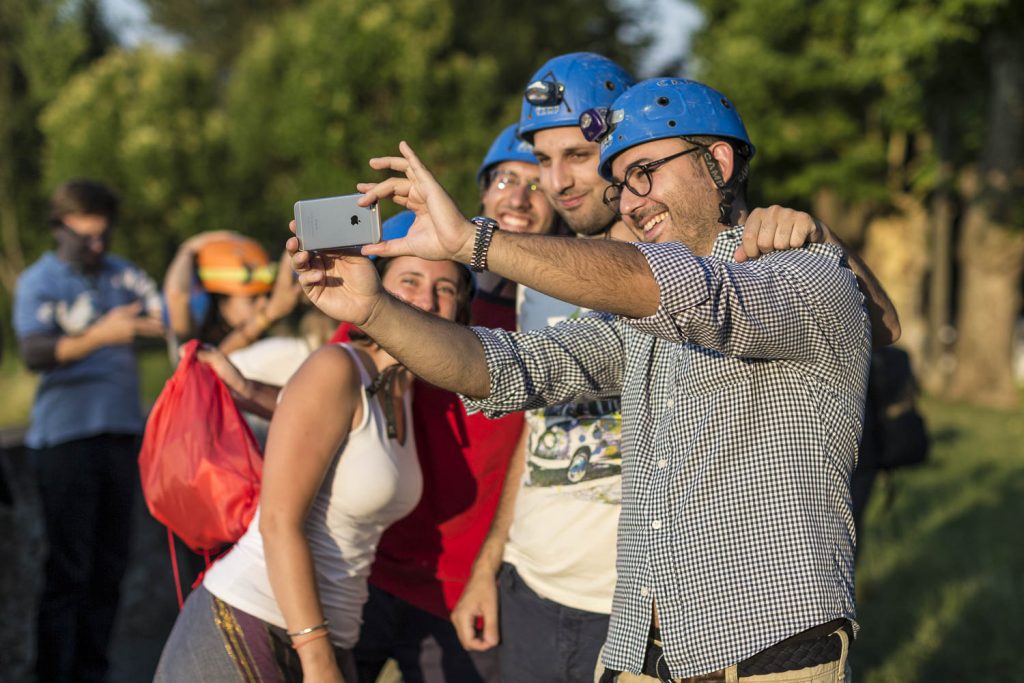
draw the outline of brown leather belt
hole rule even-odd
[[[841,658],[842,648],[841,639],[831,637],[840,627],[852,636],[852,631],[849,621],[845,619],[838,619],[813,627],[779,642],[739,663],[738,676],[751,676],[786,672],[833,662]],[[664,660],[660,637],[657,629],[651,629],[642,673],[662,681],[676,681],[680,683],[724,683],[726,676],[725,670],[683,678],[673,679]]]

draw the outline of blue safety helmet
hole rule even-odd
[[[539,164],[533,153],[530,145],[518,137],[517,130],[517,124],[512,124],[504,129],[493,142],[476,174],[476,179],[479,185],[482,178],[497,164],[508,161],[517,161],[532,164]]]
[[[612,179],[611,164],[619,153],[640,144],[664,138],[694,136],[713,136],[732,140],[743,157],[748,160],[754,156],[755,151],[740,116],[731,102],[721,93],[699,82],[675,78],[658,78],[642,81],[631,88],[614,102],[609,112],[590,111],[582,113],[580,124],[586,133],[588,129],[597,132],[601,127],[593,121],[604,115],[604,131],[591,139],[598,139],[601,144],[599,172],[607,181]]]
[[[410,210],[405,210],[388,219],[382,225],[382,240],[386,241],[405,237],[415,220],[415,213]],[[369,258],[375,258],[374,255]]]
[[[580,114],[589,109],[607,107],[634,83],[635,79],[620,66],[606,57],[593,53],[580,52],[562,55],[549,60],[532,76],[525,90],[519,125],[519,136],[532,144],[533,135],[537,130],[578,125]]]

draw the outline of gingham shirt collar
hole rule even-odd
[[[611,669],[640,673],[655,599],[666,660],[673,677],[707,673],[741,661],[791,635],[839,617],[854,619],[853,527],[848,488],[860,432],[870,344],[862,298],[838,248],[825,245],[774,254],[735,268],[727,266],[743,232],[734,228],[719,235],[710,258],[698,259],[680,244],[636,245],[648,260],[661,289],[662,305],[651,318],[628,320],[596,315],[525,335],[478,330],[491,372],[492,398],[466,403],[494,414],[621,390],[623,411],[623,505],[618,534],[617,586],[603,661]]]

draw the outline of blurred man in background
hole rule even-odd
[[[104,681],[108,665],[107,650],[129,554],[132,501],[137,484],[137,438],[144,426],[133,341],[140,336],[161,337],[160,300],[156,285],[139,267],[107,252],[119,212],[119,200],[110,188],[94,180],[78,179],[61,184],[51,196],[49,222],[57,246],[21,273],[15,294],[14,325],[25,364],[41,375],[26,441],[43,500],[49,549],[38,626],[38,680],[59,683]]]

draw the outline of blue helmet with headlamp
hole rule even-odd
[[[562,55],[546,62],[531,78],[525,90],[519,125],[519,135],[525,140],[532,143],[534,133],[544,129],[578,125],[580,114],[589,109],[606,108],[635,82],[634,78],[620,66],[606,57],[593,53],[579,52]]]
[[[512,124],[504,129],[493,142],[476,174],[477,184],[495,165],[508,161],[517,161],[532,164],[538,163],[530,145],[518,137],[518,124]]]
[[[756,151],[750,140],[742,120],[731,101],[718,91],[699,82],[676,78],[656,78],[639,82],[616,100],[608,110],[591,109],[581,114],[579,124],[587,140],[599,141],[601,146],[599,172],[607,180],[612,181],[612,161],[623,151],[641,144],[665,138],[681,138],[700,148],[703,160],[722,197],[720,222],[728,223],[731,206],[738,188],[746,179],[749,168],[748,163]],[[694,139],[703,136],[721,138],[730,142],[738,155],[736,171],[728,181],[723,180],[721,170],[707,146]]]

